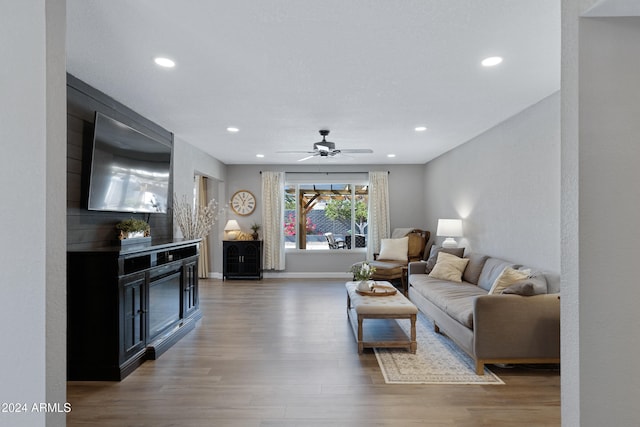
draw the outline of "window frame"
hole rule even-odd
[[[285,180],[285,198],[288,190],[293,186],[293,200],[295,207],[295,213],[296,231],[294,243],[295,247],[287,246],[287,241],[284,239],[282,243],[286,252],[301,253],[335,253],[339,254],[343,251],[358,252],[366,252],[367,247],[355,247],[355,239],[353,239],[352,247],[339,250],[333,250],[328,247],[311,249],[307,247],[301,249],[301,236],[298,229],[299,219],[301,214],[300,195],[301,187],[312,185],[319,186],[333,186],[340,185],[349,187],[350,192],[349,196],[351,201],[351,211],[349,229],[356,230],[356,199],[358,195],[356,192],[356,187],[361,186],[366,188],[366,194],[367,211],[369,211],[369,204],[368,179],[350,177],[345,180],[343,175],[340,179],[321,177],[317,177],[314,179],[309,179]],[[283,209],[283,227],[287,222],[287,208]],[[281,202],[285,203],[285,199]],[[359,233],[351,233],[354,235]]]

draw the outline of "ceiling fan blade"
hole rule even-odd
[[[316,154],[312,154],[314,155],[307,156],[303,158],[296,160],[299,162],[301,162],[307,160],[316,156]]]
[[[371,149],[342,149],[341,151],[344,153],[373,153],[373,150]]]
[[[313,151],[276,151],[276,153],[285,154],[312,154],[315,152]]]

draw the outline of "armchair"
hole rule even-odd
[[[407,254],[400,254],[393,250],[393,246],[397,239],[383,239],[381,243],[381,249],[380,254],[374,254],[374,261],[369,263],[377,269],[371,279],[390,281],[400,279],[403,291],[406,295],[408,291],[407,282],[407,267],[409,262],[418,261],[423,259],[425,248],[430,238],[430,232],[418,229],[396,229],[391,235],[395,237],[408,237],[407,250]],[[387,249],[391,245],[391,250]]]

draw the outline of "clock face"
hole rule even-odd
[[[255,210],[256,204],[256,200],[254,195],[250,191],[244,190],[239,190],[232,196],[231,201],[231,206],[234,212],[239,215],[245,216],[251,214]]]

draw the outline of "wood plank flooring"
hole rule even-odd
[[[146,362],[122,382],[68,382],[68,399],[73,409],[67,416],[67,426],[181,426],[306,427],[325,426],[560,426],[560,375],[557,371],[522,367],[507,369],[489,367],[506,382],[504,386],[452,385],[386,385],[372,349],[359,356],[354,336],[346,316],[346,296],[343,282],[335,280],[288,280],[266,279],[261,281],[234,281],[204,280],[200,281],[200,303],[204,316],[196,328],[157,360]]]

